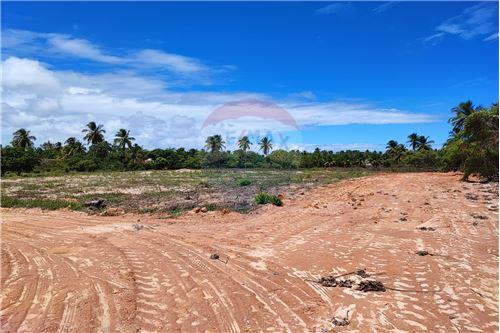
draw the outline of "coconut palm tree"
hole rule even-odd
[[[248,136],[242,136],[238,141],[238,145],[240,149],[244,152],[245,152],[249,149],[252,144],[249,139]]]
[[[120,149],[125,150],[126,147],[131,148],[132,146],[132,141],[135,141],[135,138],[130,136],[130,131],[128,131],[122,128],[123,129],[119,129],[117,133],[115,134],[115,138],[114,142]]]
[[[84,136],[84,140],[93,145],[104,141],[104,137],[103,133],[105,133],[105,130],[103,129],[103,125],[98,125],[94,122],[89,122],[86,126],[88,127],[84,129],[81,131],[87,134]]]
[[[472,114],[482,109],[482,106],[474,106],[473,102],[469,100],[470,101],[463,102],[458,105],[450,110],[456,115],[448,120],[453,126],[453,133],[457,134],[463,129],[466,119]]]
[[[79,141],[74,137],[70,137],[65,141],[64,152],[65,156],[69,156],[86,153],[85,152],[85,148],[81,142]]]
[[[419,144],[419,137],[417,133],[412,133],[407,137],[408,139],[407,144],[408,142],[413,151],[415,151],[417,148]]]
[[[395,149],[399,145],[397,141],[393,140],[392,140],[388,141],[388,142],[386,146],[386,149],[389,151]]]
[[[33,147],[36,137],[30,135],[30,132],[23,128],[20,129],[13,133],[13,137],[12,144],[14,147],[27,148]]]
[[[211,136],[207,137],[205,147],[211,151],[213,153],[219,152],[223,149],[225,148],[225,141],[223,141],[222,136],[218,134]]]
[[[391,156],[396,163],[398,165],[403,155],[406,150],[405,146],[403,144],[399,144],[396,140],[391,140],[387,143],[386,148],[387,148],[386,153]]]
[[[260,142],[260,150],[263,150],[264,155],[267,156],[272,148],[272,140],[267,138],[268,137],[264,137]]]
[[[429,140],[429,137],[421,136],[419,136],[418,139],[418,144],[417,148],[419,151],[422,150],[428,150],[432,149],[431,146],[434,142],[433,140]]]

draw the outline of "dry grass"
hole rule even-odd
[[[273,194],[297,192],[321,184],[331,183],[339,180],[367,175],[370,171],[362,170],[342,170],[320,169],[294,170],[261,170],[212,169],[208,170],[175,170],[116,172],[102,172],[87,174],[69,174],[57,176],[17,177],[2,179],[2,206],[17,207],[39,207],[49,209],[57,209],[65,207],[72,209],[82,209],[84,201],[100,198],[105,200],[109,207],[118,207],[128,212],[150,213],[167,212],[174,214],[199,206],[207,206],[212,210],[224,208],[245,212],[255,207],[254,196],[263,191]],[[242,178],[251,183],[241,187]]]

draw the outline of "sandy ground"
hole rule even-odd
[[[42,212],[35,210],[2,210],[1,332],[8,332],[310,332],[497,332],[498,326],[498,192],[494,184],[462,183],[458,175],[425,173],[377,175],[321,187],[305,193],[298,199],[285,199],[284,207],[267,206],[249,215],[215,212],[185,215],[175,220],[141,216],[100,217],[71,212]],[[384,292],[364,292],[341,287],[326,288],[313,281],[323,275],[345,273],[362,267],[390,288]],[[335,328],[330,320],[346,318],[348,310],[349,325]],[[433,255],[419,256],[414,253],[419,250],[426,250]],[[220,260],[209,259],[214,252],[220,255]],[[421,226],[432,227],[435,231],[421,231]]]

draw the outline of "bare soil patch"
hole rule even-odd
[[[68,211],[44,211],[33,209],[2,209],[1,274],[1,305],[0,320],[2,332],[258,332],[371,332],[493,332],[498,331],[498,210],[489,209],[498,203],[497,184],[465,183],[459,181],[461,175],[430,173],[376,175],[322,186],[292,197],[284,196],[284,207],[266,206],[250,214],[214,211],[199,214],[192,212],[168,219],[145,215],[100,216]],[[351,287],[325,286],[317,282],[326,275],[333,277],[337,286],[340,281],[351,281]],[[416,251],[426,251],[435,255],[418,256]],[[407,220],[399,221],[402,211]]]

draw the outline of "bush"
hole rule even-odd
[[[270,203],[276,206],[282,206],[283,204],[282,200],[276,196],[264,192],[258,193],[255,198],[255,200],[257,203],[258,204],[266,204]]]
[[[69,169],[72,170],[83,172],[86,171],[95,171],[98,169],[98,165],[92,160],[81,160],[72,165],[71,165]]]
[[[1,149],[1,171],[3,175],[7,172],[14,172],[20,174],[23,172],[32,172],[36,166],[40,164],[40,159],[36,151],[32,149],[27,149],[12,147],[6,147]]]
[[[168,164],[168,160],[162,157],[158,157],[154,162],[154,169],[159,170],[167,168]]]
[[[251,181],[248,179],[242,179],[239,181],[239,185],[242,186],[247,186],[251,184]]]

